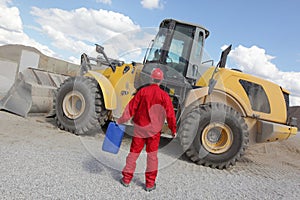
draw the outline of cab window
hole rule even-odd
[[[240,83],[244,89],[248,97],[251,104],[252,109],[255,111],[266,113],[270,113],[270,106],[269,101],[265,92],[265,91],[261,85],[251,82],[244,80],[239,80]]]

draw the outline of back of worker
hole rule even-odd
[[[151,85],[141,88],[129,104],[128,108],[129,110],[129,115],[125,116],[126,117],[120,119],[119,122],[120,124],[129,119],[133,116],[133,120],[135,127],[135,129],[139,129],[144,131],[144,135],[134,135],[137,137],[148,137],[161,131],[164,124],[166,118],[167,118],[168,124],[172,132],[176,132],[176,121],[173,107],[168,94],[164,91],[156,84],[151,84]]]
[[[120,119],[118,119],[117,123],[123,123],[127,121],[131,118],[133,118],[134,126],[134,133],[129,153],[126,160],[126,164],[122,172],[123,176],[121,182],[124,186],[128,187],[133,177],[136,166],[136,161],[145,144],[146,144],[147,160],[147,168],[145,172],[146,183],[145,184],[145,190],[150,191],[156,188],[156,180],[158,169],[158,160],[157,156],[161,132],[165,119],[167,119],[168,125],[174,138],[176,134],[176,120],[172,102],[168,94],[159,87],[160,84],[163,79],[163,73],[158,67],[152,71],[151,76],[153,82],[151,85],[141,88],[136,94],[126,107]]]

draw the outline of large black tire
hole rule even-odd
[[[71,132],[77,135],[88,134],[93,134],[100,131],[102,125],[104,125],[107,120],[107,111],[104,106],[103,97],[101,90],[96,80],[86,77],[71,77],[64,81],[56,92],[56,96],[54,100],[54,103],[56,115],[55,119],[58,127],[63,130]]]
[[[247,125],[239,113],[232,108],[223,104],[215,103],[214,104],[195,106],[189,109],[184,114],[178,131],[182,147],[188,157],[194,162],[200,165],[208,166],[212,168],[225,169],[232,165],[243,156],[246,148],[249,142],[249,134]]]

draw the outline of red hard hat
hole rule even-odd
[[[159,80],[163,80],[164,76],[164,75],[162,70],[158,68],[156,68],[152,70],[151,74],[151,78],[154,79]]]

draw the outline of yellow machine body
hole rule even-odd
[[[197,101],[201,104],[212,102],[222,102],[240,112],[247,122],[252,138],[252,142],[269,142],[279,140],[283,140],[297,133],[297,128],[287,125],[287,104],[285,99],[285,95],[289,95],[288,91],[271,82],[239,71],[223,68],[219,68],[215,76],[217,82],[212,93],[208,96],[209,82],[215,69],[216,68],[212,67],[205,72],[197,82],[196,85],[202,87],[191,91],[186,101],[185,107]],[[249,88],[244,85],[248,84]]]
[[[99,84],[100,88],[101,88],[104,99],[105,108],[112,111],[113,116],[117,118],[120,117],[123,111],[130,100],[132,98],[135,91],[134,85],[134,81],[136,73],[140,68],[140,66],[133,66],[133,64],[124,64],[117,67],[115,73],[111,68],[107,68],[102,70],[88,71],[85,76],[92,77],[96,79]]]

